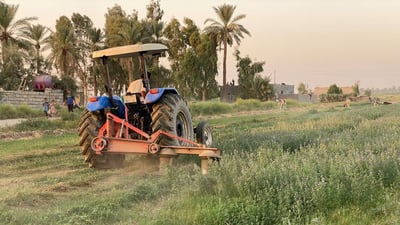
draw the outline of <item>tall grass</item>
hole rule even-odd
[[[31,140],[11,140],[0,143],[0,183],[6,187],[0,190],[0,221],[6,224],[189,224],[374,224],[399,224],[400,200],[400,170],[399,145],[400,105],[373,107],[367,105],[355,105],[350,109],[311,106],[305,110],[292,110],[286,111],[272,110],[265,114],[235,116],[211,119],[209,124],[214,125],[215,145],[223,151],[221,163],[210,162],[210,173],[206,176],[200,175],[199,164],[193,161],[183,161],[178,158],[178,166],[169,168],[166,172],[160,173],[138,157],[128,157],[125,168],[116,170],[95,170],[87,168],[76,144],[80,138],[74,133],[66,133],[57,137],[45,136]],[[66,114],[67,122],[76,120],[73,114]]]
[[[31,118],[38,117],[43,115],[43,111],[40,109],[34,109],[30,107],[25,105],[19,106],[15,106],[3,104],[0,104],[0,119],[22,118]]]
[[[398,115],[398,106],[390,106],[375,109],[363,107],[350,110],[318,112],[314,110],[303,113],[289,113],[284,121],[278,120],[271,122],[268,117],[238,123],[233,122],[217,132],[218,147],[225,151],[221,165],[213,167],[214,172],[211,176],[199,178],[196,182],[186,186],[181,195],[169,202],[169,210],[161,211],[161,216],[154,224],[180,224],[343,224],[395,224],[400,222],[396,216],[400,206],[394,206],[399,199],[400,177],[400,163],[398,147],[400,144],[398,127],[400,122]],[[207,183],[207,188],[197,188],[204,186],[203,182]],[[352,211],[360,213],[352,215]]]
[[[244,99],[238,99],[233,103],[227,103],[216,101],[196,102],[189,105],[191,112],[193,116],[201,116],[214,115],[231,113],[251,111],[260,110],[264,110],[277,109],[278,107],[277,103],[270,101],[264,102],[254,99],[242,100]],[[300,104],[293,100],[288,100],[288,106],[299,106]]]

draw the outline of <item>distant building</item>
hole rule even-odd
[[[234,83],[230,83],[232,84],[226,86],[227,96],[226,94],[226,99],[223,100],[226,102],[232,103],[235,102],[237,97],[239,94],[239,87],[237,84],[235,87]]]
[[[284,83],[280,83],[282,84],[272,84],[275,92],[278,95],[290,95],[294,94],[294,90],[295,86],[293,85],[288,85]]]
[[[275,94],[275,100],[280,99],[291,99],[295,100],[299,102],[308,103],[316,103],[318,100],[317,96],[310,93],[311,94],[294,94],[295,86],[296,85],[288,85],[284,83],[280,83],[282,84],[272,84],[274,88]]]
[[[315,87],[313,94],[314,94],[318,96],[322,94],[327,94],[329,87]],[[353,92],[353,87],[338,87],[341,88],[342,92],[342,94],[352,94]]]

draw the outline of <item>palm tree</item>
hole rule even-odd
[[[165,23],[161,21],[150,20],[152,21],[147,21],[147,23],[145,25],[147,33],[151,40],[151,42],[159,43],[163,43],[161,39],[163,34],[162,33]]]
[[[131,18],[125,22],[122,26],[122,28],[118,33],[117,35],[110,37],[116,41],[116,42],[121,43],[124,45],[128,45],[135,44],[139,42],[149,42],[147,41],[151,39],[145,35],[145,29],[143,25],[136,19],[138,18]],[[127,69],[128,73],[128,78],[130,84],[134,79],[134,74],[138,72],[137,69],[139,66],[138,61],[135,62],[135,60],[131,58],[124,58],[126,59],[121,59],[121,61],[125,68]]]
[[[6,55],[7,51],[7,47],[12,45],[16,45],[25,49],[28,49],[29,44],[26,43],[21,37],[22,30],[28,26],[31,21],[37,19],[34,17],[27,17],[22,19],[16,20],[16,14],[18,10],[19,6],[17,5],[9,5],[3,2],[0,2],[0,40],[1,44],[2,62],[6,65],[7,57]]]
[[[63,16],[57,21],[56,28],[56,32],[52,33],[49,39],[50,44],[52,49],[50,56],[49,56],[52,60],[57,69],[61,71],[61,76],[73,76],[76,70],[75,66],[77,65],[77,61],[79,57],[76,45],[76,38],[74,34],[74,30],[71,21],[67,17]]]
[[[24,35],[28,42],[33,46],[35,58],[34,58],[36,65],[36,72],[39,74],[41,71],[41,64],[42,58],[41,53],[49,48],[48,42],[47,38],[48,38],[47,34],[49,31],[49,29],[42,25],[38,24],[39,25],[29,25],[23,32]]]
[[[248,30],[244,28],[242,24],[236,23],[247,16],[245,14],[241,14],[233,18],[233,16],[236,6],[224,4],[218,7],[213,7],[214,10],[218,17],[220,21],[213,19],[206,19],[204,23],[210,23],[210,25],[204,28],[204,31],[209,34],[216,38],[220,48],[223,44],[224,55],[223,56],[223,83],[221,99],[226,99],[226,69],[227,49],[227,45],[232,46],[235,41],[237,45],[240,45],[241,39],[244,38],[244,34],[251,36]]]

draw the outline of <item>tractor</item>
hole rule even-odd
[[[106,82],[106,95],[90,97],[79,122],[79,143],[84,160],[93,168],[117,168],[122,167],[126,154],[155,155],[159,157],[161,170],[172,163],[173,159],[180,155],[196,155],[200,157],[202,174],[206,174],[208,169],[208,159],[220,161],[220,150],[212,147],[213,138],[212,129],[207,122],[202,121],[194,128],[190,113],[187,104],[175,88],[151,88],[146,63],[146,57],[158,57],[169,49],[164,45],[156,43],[130,45],[110,48],[93,52],[92,59],[101,59],[105,69]],[[112,85],[112,77],[109,71],[107,62],[109,58],[122,58],[125,57],[139,57],[140,70],[143,75],[143,84],[146,94],[143,102],[139,97],[139,93],[127,93],[123,98],[113,94]]]

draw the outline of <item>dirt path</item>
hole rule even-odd
[[[10,119],[0,120],[0,128],[11,126],[13,126],[21,122],[27,120],[23,118],[18,118],[20,119]]]

